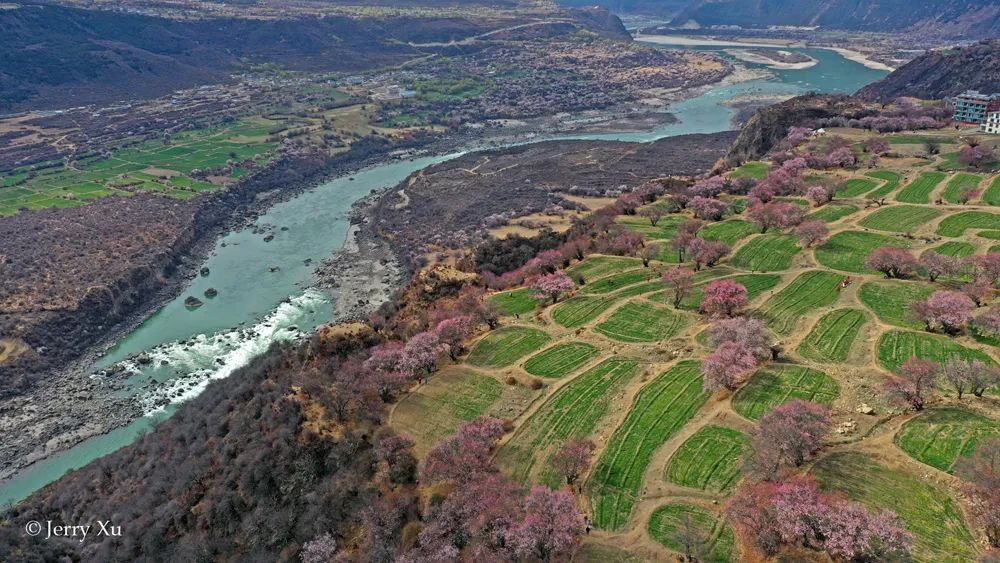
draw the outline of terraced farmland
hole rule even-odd
[[[912,231],[932,221],[942,215],[941,211],[924,207],[908,205],[898,205],[883,208],[871,214],[859,223],[862,226],[878,230],[903,233]]]
[[[555,451],[569,440],[590,436],[609,408],[609,400],[622,386],[639,373],[639,367],[636,361],[620,358],[611,358],[588,370],[562,387],[545,401],[534,414],[518,427],[510,440],[499,449],[496,456],[499,464],[519,481],[524,482],[540,471],[538,465],[541,460],[542,466]],[[558,478],[549,472],[539,477],[559,487]]]
[[[899,447],[914,459],[943,471],[951,471],[956,461],[961,457],[971,455],[979,443],[989,436],[1000,436],[1000,422],[961,408],[939,408],[928,410],[906,423],[896,437],[896,442]]]
[[[765,234],[752,239],[740,248],[730,261],[731,265],[745,270],[765,272],[786,270],[790,268],[795,255],[801,251],[798,238],[792,235],[770,234]]]
[[[594,320],[617,302],[615,297],[576,296],[565,301],[555,307],[552,311],[553,320],[558,324],[567,328],[578,328]]]
[[[842,362],[846,361],[860,330],[866,321],[865,315],[862,311],[855,309],[839,309],[824,315],[816,324],[798,348],[799,354],[806,358],[821,362]]]
[[[539,301],[532,294],[530,288],[521,288],[515,290],[494,294],[490,299],[502,314],[509,316],[524,314],[534,311]]]
[[[827,223],[831,223],[843,218],[851,215],[859,211],[858,207],[846,204],[827,204],[807,216],[805,220],[814,221],[822,221]]]
[[[727,491],[734,487],[741,475],[741,467],[744,455],[749,447],[749,439],[742,433],[733,429],[717,426],[707,426],[700,429],[683,443],[671,458],[665,472],[665,479],[669,482],[694,489],[718,493]]]
[[[513,326],[501,328],[491,333],[476,343],[470,352],[467,362],[475,366],[483,366],[500,367],[514,364],[523,357],[539,349],[550,340],[549,335],[541,330],[520,326]]]
[[[984,192],[981,199],[983,203],[995,206],[1000,205],[1000,176],[996,176],[990,183],[989,187]]]
[[[671,309],[633,302],[629,302],[617,310],[605,321],[600,324],[594,329],[599,333],[609,338],[622,342],[638,343],[643,342],[657,342],[675,335],[688,323],[685,317]]]
[[[933,248],[932,250],[940,254],[960,258],[970,256],[975,253],[976,247],[969,243],[954,241],[950,241]]]
[[[941,236],[956,237],[964,236],[963,235],[967,229],[1000,229],[1000,215],[982,211],[967,211],[956,214],[950,215],[941,221],[938,225],[937,234]]]
[[[818,262],[823,265],[833,269],[854,273],[871,272],[865,266],[865,262],[869,254],[877,248],[884,247],[898,247],[905,248],[910,245],[902,238],[867,232],[851,231],[842,231],[834,235],[825,243],[815,249],[815,255]]]
[[[582,288],[581,293],[588,294],[607,294],[637,283],[648,281],[657,276],[656,272],[647,268],[629,271],[604,277],[588,283]]]
[[[902,176],[896,172],[885,170],[880,170],[867,173],[866,175],[870,177],[882,180],[885,182],[883,186],[866,195],[869,199],[876,199],[886,197],[898,188],[902,181]]]
[[[880,183],[872,180],[861,178],[855,178],[845,182],[836,190],[835,196],[841,198],[851,198],[858,197],[878,187]]]
[[[918,329],[923,327],[923,323],[917,320],[910,312],[910,308],[913,303],[926,299],[935,291],[933,286],[919,282],[884,280],[864,283],[861,287],[859,293],[860,300],[880,318],[883,322],[901,327]]]
[[[735,219],[728,220],[711,224],[703,228],[699,232],[699,236],[708,240],[712,240],[721,241],[732,247],[741,240],[758,232],[757,227],[746,221]]]
[[[787,286],[765,302],[760,311],[767,321],[771,329],[780,334],[788,334],[794,329],[800,319],[809,312],[828,305],[837,300],[843,276],[832,272],[813,270],[801,274]]]
[[[976,190],[983,179],[982,176],[964,173],[960,173],[954,175],[948,182],[942,195],[942,199],[947,202],[953,204],[962,204],[961,197],[966,190]]]
[[[571,342],[556,345],[534,356],[527,361],[524,366],[525,371],[533,375],[549,378],[558,378],[570,374],[591,360],[595,359],[600,353],[600,349],[593,345],[581,342]]]
[[[791,365],[776,365],[759,370],[742,389],[737,392],[732,401],[733,409],[746,418],[755,420],[772,408],[793,399],[801,399],[823,404],[829,405],[839,396],[840,390],[839,384],[823,372],[806,367]]]
[[[915,554],[918,560],[925,561],[957,563],[975,560],[976,551],[975,542],[956,501],[944,490],[902,471],[889,469],[861,453],[834,453],[823,458],[813,466],[811,471],[820,481],[825,489],[843,492],[853,499],[875,509],[890,509],[897,513],[915,537]]]
[[[896,200],[904,203],[925,204],[930,203],[930,194],[947,178],[946,174],[938,172],[924,172],[919,177],[902,189],[896,197]]]
[[[708,394],[703,390],[699,362],[685,361],[660,375],[640,391],[627,417],[610,438],[606,449],[596,463],[587,485],[590,490],[595,526],[605,529],[619,529],[627,523],[643,483],[643,477],[655,450],[689,421],[708,399]]]
[[[640,259],[628,257],[592,255],[588,257],[584,260],[568,268],[567,272],[574,275],[583,276],[586,280],[594,279],[633,268],[641,267],[642,263]]]
[[[912,357],[931,360],[941,363],[953,358],[970,361],[979,360],[989,364],[994,363],[990,356],[979,350],[968,348],[956,343],[944,336],[906,331],[895,330],[883,334],[879,341],[877,351],[879,364],[891,371],[897,371],[902,364]]]
[[[672,550],[683,553],[685,547],[676,539],[685,520],[692,522],[698,531],[698,535],[707,540],[703,548],[704,553],[699,560],[708,563],[728,563],[734,559],[735,541],[733,532],[723,520],[713,513],[694,505],[683,503],[672,503],[663,506],[654,511],[648,524],[648,531],[653,538]]]

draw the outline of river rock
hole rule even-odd
[[[218,291],[215,288],[211,287],[207,289],[206,289],[204,293],[205,297],[209,298],[213,298],[218,295]]]
[[[147,353],[143,353],[136,357],[136,362],[141,365],[147,365],[153,362]]]
[[[202,267],[200,270],[200,275],[204,277],[204,276],[208,276],[210,273],[210,269],[207,267]]]
[[[203,302],[199,299],[193,296],[188,296],[184,302],[185,306],[189,308],[197,308],[203,305]]]
[[[268,235],[264,237],[263,241],[266,242],[270,242],[274,239],[274,235],[272,234],[268,234]]]
[[[856,412],[866,415],[871,415],[875,414],[875,409],[867,404],[863,403],[856,408]]]

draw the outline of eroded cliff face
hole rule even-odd
[[[885,78],[864,88],[857,93],[860,98],[873,101],[888,102],[903,95],[925,99],[939,99],[954,96],[970,89],[991,93],[1000,91],[1000,39],[968,46],[928,52],[896,70]]]

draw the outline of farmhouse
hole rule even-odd
[[[986,95],[974,90],[969,90],[953,99],[955,109],[954,120],[965,123],[978,124],[983,123],[990,112],[995,112],[1000,111],[1000,94],[994,94]]]
[[[993,111],[988,113],[986,118],[983,122],[980,127],[981,132],[991,134],[1000,134],[1000,111]]]

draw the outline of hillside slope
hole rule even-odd
[[[894,31],[915,30],[942,35],[981,38],[995,36],[1000,29],[1000,5],[990,0],[965,0],[954,2],[942,0],[881,0],[869,2],[860,2],[856,0],[697,0],[675,18],[673,23],[681,25],[693,20],[702,26],[719,25],[738,25],[746,27],[759,27],[771,25],[816,26],[827,28],[872,31]]]
[[[968,47],[928,52],[898,69],[882,80],[872,84],[859,91],[858,95],[864,99],[876,101],[888,101],[900,96],[911,96],[926,99],[939,99],[955,95],[969,89],[975,89],[985,92],[1000,92],[1000,40],[979,43]]]

